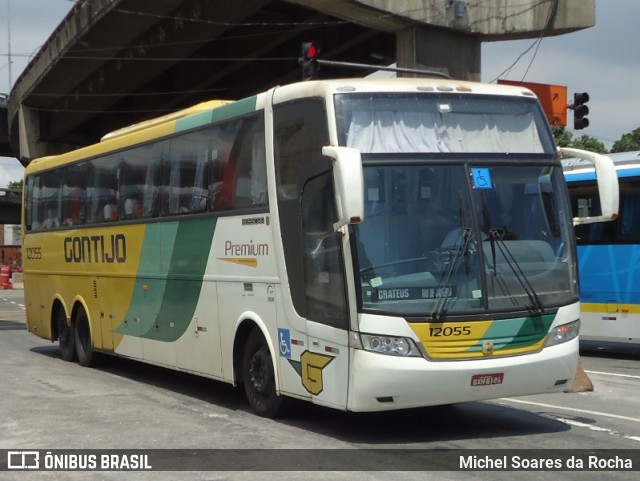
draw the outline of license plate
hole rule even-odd
[[[488,374],[476,375],[472,376],[470,385],[475,387],[476,386],[484,386],[500,384],[503,382],[504,377],[504,373],[494,373]]]

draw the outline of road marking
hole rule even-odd
[[[621,377],[625,378],[640,379],[640,375],[632,375],[615,373],[596,371],[584,371],[587,373],[591,374],[595,374],[611,376]]]
[[[23,304],[18,303],[14,301],[12,301],[6,298],[2,298],[1,300],[5,302],[7,302],[13,304],[22,309],[25,309],[25,305]]]
[[[587,414],[612,418],[639,423],[640,423],[640,418],[636,418],[630,417],[609,413],[587,410],[567,407],[536,402],[530,401],[526,401],[517,399],[509,398],[500,398],[506,401],[523,404],[532,405],[541,407],[574,412],[583,414]]]
[[[629,440],[640,442],[640,436],[636,436],[626,435],[620,432],[610,429],[570,419],[564,418],[560,416],[547,413],[538,413],[538,415],[569,425],[588,429],[594,431],[622,437]],[[509,398],[501,398],[501,400],[515,403],[526,404],[541,407],[561,410],[585,414],[597,415],[602,416],[640,423],[640,419],[608,413],[572,408],[548,404]]]
[[[577,421],[559,417],[547,414],[543,414],[543,416],[569,425],[588,429],[594,431],[599,432],[603,432],[611,435],[620,436],[626,439],[634,441],[640,442],[640,436],[631,436],[625,435],[617,431]]]

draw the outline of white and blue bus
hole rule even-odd
[[[585,340],[640,344],[640,151],[608,154],[613,161],[619,182],[620,210],[618,218],[611,222],[599,222],[575,226],[579,267],[581,304],[581,338]],[[582,160],[570,159],[563,162],[574,214],[578,216],[599,216],[599,196],[594,167]]]

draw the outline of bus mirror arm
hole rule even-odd
[[[575,217],[572,224],[577,225],[610,221],[618,218],[619,206],[619,185],[615,167],[612,160],[608,157],[600,154],[579,149],[563,147],[558,147],[558,152],[565,157],[574,157],[590,161],[594,164],[601,207],[601,216]]]
[[[344,225],[361,223],[364,218],[364,182],[361,155],[359,150],[347,147],[331,146],[325,146],[322,150],[322,154],[333,159],[333,176],[338,214],[338,219],[333,226],[336,232]]]

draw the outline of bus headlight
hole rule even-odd
[[[549,334],[545,343],[545,347],[556,345],[569,341],[577,337],[579,333],[580,324],[579,320],[572,322],[559,326],[555,327]]]
[[[413,340],[409,338],[379,335],[362,334],[352,336],[353,342],[353,347],[372,352],[396,356],[411,357],[417,357],[422,355]]]

